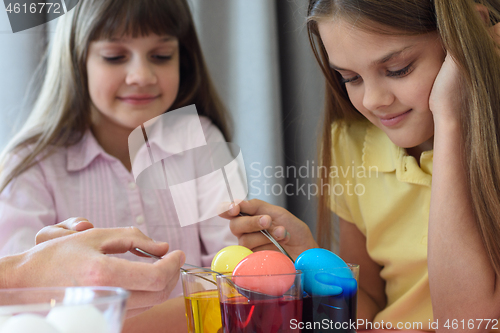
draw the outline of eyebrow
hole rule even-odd
[[[411,48],[415,45],[409,45],[411,46],[407,46],[402,49],[395,51],[391,52],[384,56],[379,59],[372,62],[371,65],[378,65],[383,64],[396,57],[400,55],[405,51]],[[331,63],[330,62],[330,67],[335,70],[340,71],[348,71],[347,69],[341,68]]]
[[[112,38],[108,39],[109,42],[116,42],[129,43],[131,39],[125,38],[110,37]],[[175,40],[175,37],[169,36],[162,38],[158,41],[161,43],[171,42]]]

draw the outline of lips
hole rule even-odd
[[[147,104],[152,102],[160,96],[158,95],[150,95],[143,94],[139,95],[130,95],[118,97],[118,99],[126,103],[132,104],[135,105]]]
[[[381,124],[387,127],[392,127],[398,124],[405,119],[412,110],[413,109],[411,109],[407,111],[402,113],[392,115],[388,115],[380,117],[379,117]]]

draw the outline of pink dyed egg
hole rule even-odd
[[[259,251],[249,255],[239,262],[233,271],[233,282],[240,287],[273,296],[281,296],[293,285],[295,278],[295,266],[289,258],[280,252],[272,251]]]

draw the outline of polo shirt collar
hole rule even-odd
[[[367,171],[371,167],[376,167],[379,172],[392,172],[396,170],[396,166],[403,149],[396,146],[382,130],[375,126],[368,126],[365,138],[362,158],[363,166]]]
[[[428,186],[431,186],[432,180],[432,173],[433,151],[427,151],[422,153],[420,159],[420,167],[414,156],[409,156],[404,148],[396,146],[382,130],[377,127],[373,126],[368,126],[364,142],[362,159],[364,170],[370,170],[369,168],[376,167],[378,172],[390,173],[395,171],[398,180],[404,182]]]

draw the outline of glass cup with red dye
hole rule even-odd
[[[302,306],[303,298],[302,271],[296,271],[295,273],[289,274],[218,276],[217,280],[222,321],[222,325],[225,333],[251,333],[301,332],[297,324],[302,322]],[[253,290],[258,293],[247,292]],[[238,289],[241,287],[246,289]]]

